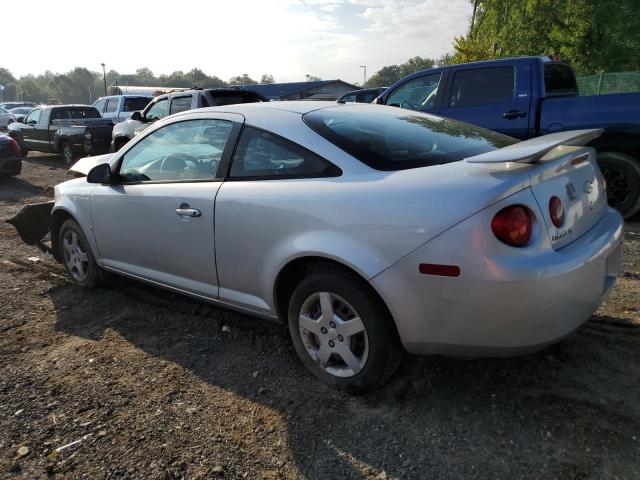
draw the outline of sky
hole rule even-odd
[[[9,69],[14,75],[37,74],[49,70],[58,74],[79,66],[99,72],[104,61],[107,71],[114,69],[121,73],[133,73],[139,67],[149,67],[156,75],[199,68],[209,75],[215,75],[225,80],[245,73],[258,81],[262,74],[272,74],[277,82],[302,81],[307,73],[326,79],[339,78],[349,82],[362,82],[364,64],[367,68],[367,78],[385,65],[399,64],[414,56],[436,58],[452,50],[453,37],[466,33],[471,11],[470,0],[229,0],[220,1],[190,0],[186,1],[146,0],[8,0],[2,3],[0,14],[11,21],[2,21],[3,39],[13,39],[11,47],[0,50],[0,66]]]

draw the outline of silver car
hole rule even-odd
[[[563,132],[523,142],[455,121],[392,107],[326,102],[287,102],[228,106],[187,111],[159,121],[115,154],[83,159],[71,169],[87,175],[56,186],[52,226],[53,251],[78,286],[98,287],[106,271],[123,275],[253,315],[288,324],[294,347],[307,368],[324,383],[353,393],[377,387],[393,373],[404,353],[479,356],[512,355],[535,351],[561,339],[587,320],[613,285],[620,265],[623,224],[620,214],[607,206],[604,180],[597,167],[593,149],[583,146],[601,133],[597,130]]]
[[[16,120],[13,114],[7,110],[3,108],[0,108],[0,129],[6,130],[8,125],[16,121]]]

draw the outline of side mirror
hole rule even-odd
[[[90,170],[87,176],[87,183],[106,184],[112,184],[112,174],[109,163],[103,163],[97,165]]]
[[[37,124],[37,121],[35,120],[30,120],[25,124],[32,126]]]
[[[133,120],[139,121],[143,121],[143,119],[142,115],[140,111],[134,111],[131,116],[130,118]]]

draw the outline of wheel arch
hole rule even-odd
[[[335,259],[316,255],[309,255],[295,258],[291,260],[282,267],[278,273],[274,285],[273,298],[277,317],[279,321],[286,324],[287,320],[288,303],[295,288],[303,278],[313,272],[332,269],[338,269],[350,275],[356,279],[371,292],[375,299],[385,310],[391,320],[396,331],[398,333],[397,326],[390,311],[383,298],[374,286],[359,272],[347,264]]]

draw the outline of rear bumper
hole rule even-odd
[[[22,159],[19,157],[9,157],[5,158],[0,158],[0,175],[17,175],[21,173],[22,165]]]
[[[608,208],[605,214],[583,237],[556,251],[549,247],[517,256],[496,254],[488,245],[497,240],[493,238],[477,238],[488,219],[482,215],[473,217],[428,243],[373,279],[372,283],[384,298],[396,322],[401,339],[408,352],[416,354],[440,354],[482,356],[505,356],[523,354],[538,350],[557,341],[573,331],[591,316],[615,282],[622,259],[623,220],[614,209]],[[438,263],[460,265],[461,273],[458,278],[424,275],[418,272],[419,263]]]

